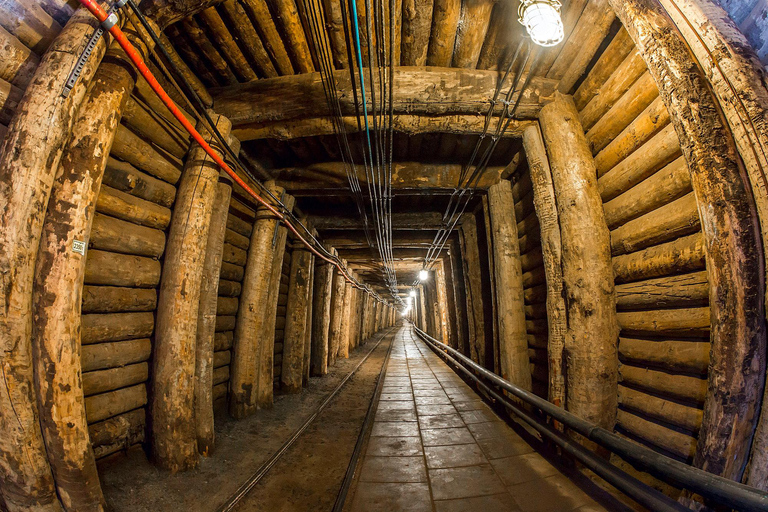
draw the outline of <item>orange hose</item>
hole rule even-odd
[[[301,236],[295,226],[281,213],[247,185],[210,146],[181,112],[173,101],[158,82],[143,60],[141,56],[117,24],[108,29],[108,30],[118,43],[156,94],[185,129],[213,160],[239,185],[250,195],[282,221],[311,252],[323,260],[334,265],[346,280],[356,288],[361,289],[375,297],[375,295],[350,277],[347,270],[339,263],[319,252]],[[108,13],[94,0],[78,0],[85,7],[102,23],[108,19]]]

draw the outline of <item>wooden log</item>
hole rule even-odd
[[[337,359],[345,359],[349,357],[349,350],[350,346],[349,335],[349,327],[351,319],[352,295],[353,289],[351,283],[345,283],[344,299],[341,312],[342,312],[339,336],[339,346],[337,354]]]
[[[706,306],[709,300],[709,288],[706,271],[634,282],[616,286],[617,302],[617,309],[622,310],[653,309]]]
[[[108,341],[114,341],[137,338],[143,338],[151,336],[154,329],[154,315],[150,312],[137,312],[134,313],[90,314],[82,315],[81,326],[82,334],[81,341],[83,345]]]
[[[236,265],[230,263],[222,262],[220,273],[220,278],[225,280],[236,281],[241,281],[243,277],[244,271],[244,267]]]
[[[493,253],[494,277],[496,285],[497,312],[499,325],[499,342],[501,375],[505,379],[527,390],[531,389],[530,374],[528,364],[527,341],[525,323],[524,296],[524,287],[518,242],[517,224],[514,214],[514,201],[510,181],[503,180],[488,189],[488,202],[492,232],[491,238]]]
[[[546,282],[546,277],[545,268],[542,266],[537,268],[530,271],[524,273],[522,277],[523,281],[523,286],[527,288],[542,284]]]
[[[183,77],[188,81],[195,92],[202,100],[206,108],[211,108],[213,101],[206,87],[197,75],[191,70],[186,62],[177,52],[174,46],[169,40],[165,32],[159,34],[161,44],[169,56],[171,61],[180,71]]]
[[[593,98],[580,111],[580,120],[586,131],[590,130],[611,108],[647,70],[644,61],[636,50],[632,50],[624,60],[600,87]]]
[[[122,123],[145,140],[150,142],[176,159],[182,160],[189,146],[189,135],[178,127],[171,121],[158,112],[154,112],[151,107],[133,95],[125,105]]]
[[[148,227],[163,230],[170,224],[171,214],[170,209],[132,195],[106,185],[102,185],[96,203],[96,207],[98,211],[112,217],[131,222]]]
[[[32,298],[35,267],[41,242],[42,227],[52,185],[79,109],[107,46],[106,37],[99,41],[73,89],[66,98],[62,98],[61,90],[87,39],[97,25],[95,18],[84,10],[75,15],[53,41],[47,34],[43,39],[35,35],[34,18],[26,14],[42,12],[38,4],[6,2],[1,5],[0,24],[39,54],[47,50],[10,123],[0,156],[0,201],[3,205],[0,233],[0,273],[2,281],[0,300],[4,306],[0,315],[0,346],[0,366],[6,368],[4,385],[0,391],[0,410],[13,412],[8,420],[0,421],[0,474],[2,498],[9,509],[37,509],[43,511],[57,511],[61,509],[43,439],[33,381],[34,366],[32,356]],[[78,437],[78,429],[71,432],[73,440]],[[51,18],[49,28],[58,25]],[[41,130],[41,120],[45,120],[45,129]],[[79,299],[70,306],[79,307]]]
[[[157,286],[160,282],[161,268],[160,262],[154,259],[144,257],[94,250],[88,250],[84,278],[84,284],[132,287],[149,288]]]
[[[235,329],[236,321],[237,316],[217,316],[215,326],[215,332],[219,332],[232,331]]]
[[[124,161],[149,174],[154,177],[171,184],[176,184],[181,176],[181,164],[175,157],[160,150],[144,140],[128,128],[122,125],[118,128],[111,151],[112,156]]]
[[[110,157],[107,161],[107,165],[104,173],[103,184],[118,190],[160,205],[169,208],[175,200],[176,188],[171,184],[153,177],[137,169],[130,164]]]
[[[344,309],[346,289],[346,282],[344,276],[336,269],[333,279],[333,289],[331,302],[328,349],[328,359],[327,363],[329,367],[335,365],[342,337],[342,326],[345,313]]]
[[[241,283],[229,280],[220,279],[219,284],[218,294],[221,296],[231,296],[233,297],[240,296],[241,292]]]
[[[701,233],[696,233],[662,244],[632,253],[619,256],[613,258],[614,273],[617,283],[628,282],[667,275],[704,269],[705,265],[704,240]]]
[[[165,233],[160,230],[138,225],[99,213],[96,213],[93,217],[89,243],[90,248],[106,251],[130,254],[155,258],[159,258],[164,253],[166,242]]]
[[[662,100],[657,97],[646,109],[617,135],[611,139],[595,140],[592,146],[593,152],[599,151],[595,157],[595,162],[598,173],[601,176],[631,154],[648,141],[662,129],[668,125],[670,121],[668,112]]]
[[[22,43],[40,56],[50,48],[56,37],[62,30],[62,26],[46,13],[38,3],[16,2],[4,2],[0,7],[0,19],[4,28],[9,32],[17,36]]]
[[[214,338],[214,351],[228,350],[231,349],[233,341],[233,331],[228,331],[224,332],[216,332]]]
[[[337,0],[324,0],[323,4],[326,20],[326,25],[334,69],[345,69],[349,67],[346,43],[346,35],[344,31],[344,15],[342,11],[341,2]]]
[[[228,392],[228,386],[226,382],[215,385],[212,392],[214,402],[217,402],[222,399],[226,399]]]
[[[198,50],[210,64],[213,68],[218,79],[224,83],[229,84],[234,84],[238,83],[237,78],[227,63],[213,44],[211,43],[203,29],[193,16],[181,20],[181,26],[183,29],[183,33],[193,41]]]
[[[229,365],[231,361],[231,353],[228,349],[223,351],[215,352],[213,354],[213,368],[219,368],[223,366]]]
[[[240,80],[245,81],[257,80],[258,76],[253,69],[233,38],[229,28],[225,24],[215,7],[210,7],[199,12],[200,19],[207,25],[209,33],[220,49]],[[223,7],[234,22],[232,31],[237,33],[242,45],[248,49],[251,57],[257,65],[264,76],[276,76],[277,74],[252,25],[243,21],[248,18],[244,10],[236,1],[224,2]],[[251,31],[246,31],[246,27],[250,27]]]
[[[322,376],[328,373],[328,335],[330,327],[332,293],[333,285],[333,266],[329,263],[316,261],[314,276],[312,310],[313,308],[311,363],[310,372],[312,376]],[[369,331],[366,325],[366,333]]]
[[[313,312],[314,292],[315,260],[313,253],[310,257],[310,263],[309,265],[310,271],[308,279],[309,281],[306,314],[304,349],[303,372],[302,382],[304,386],[308,386],[310,377],[312,353],[312,334],[314,311]],[[313,236],[317,234],[316,230],[312,229]]]
[[[649,73],[644,73],[630,88],[611,108],[606,114],[591,127],[587,134],[587,139],[593,152],[596,153],[610,142],[634,119],[638,116],[658,97],[658,91]]]
[[[541,249],[534,249],[525,254],[521,255],[521,267],[524,272],[540,266],[543,264],[543,253]],[[544,236],[542,233],[542,239]]]
[[[153,289],[145,289],[128,287],[96,286],[84,285],[82,292],[82,313],[101,313],[132,312],[153,311],[157,304],[157,292]]]
[[[469,329],[470,357],[476,362],[484,365],[486,361],[486,326],[483,308],[482,285],[482,278],[480,272],[480,258],[477,237],[477,230],[474,215],[468,215],[460,220],[459,238],[460,242],[467,301],[467,307],[469,322]]]
[[[195,418],[195,375],[198,320],[206,249],[218,186],[219,170],[200,146],[195,144],[190,148],[181,178],[168,237],[168,244],[160,287],[153,364],[153,398],[149,408],[152,418],[152,452],[155,462],[162,467],[175,472],[195,467],[198,462],[197,440]],[[221,116],[214,116],[214,123],[226,137],[231,127],[229,121]],[[210,140],[213,136],[203,129],[203,136]],[[208,300],[215,301],[216,291]],[[204,127],[198,124],[198,131]]]
[[[608,227],[612,229],[675,200],[691,191],[690,176],[684,159],[680,157],[631,189],[604,204],[604,210]]]
[[[701,409],[680,404],[621,385],[619,385],[619,404],[624,408],[638,412],[646,416],[686,430],[694,434],[698,432],[701,424],[702,416]]]
[[[87,372],[104,369],[120,367],[131,364],[143,362],[149,359],[151,352],[151,341],[147,338],[128,340],[114,342],[108,342],[84,345],[81,351],[81,363],[83,372]]]
[[[292,61],[296,68],[297,73],[311,73],[315,70],[305,32],[301,22],[295,0],[267,0],[271,8],[276,15],[286,42],[286,49],[292,57]]]
[[[2,57],[0,65],[0,78],[23,90],[32,79],[34,72],[40,61],[39,57],[26,46],[15,36],[0,26],[0,54]]]
[[[241,219],[231,214],[227,218],[227,228],[232,230],[250,239],[253,230],[252,225]]]
[[[636,251],[653,245],[657,245],[679,237],[694,233],[700,229],[700,219],[696,199],[692,192],[657,209],[624,224],[611,232],[611,251],[614,256]]]
[[[146,362],[139,363],[120,367],[82,373],[83,385],[83,392],[86,397],[115,390],[137,384],[146,382],[149,377],[149,368]]]
[[[9,83],[4,80],[0,79],[0,124],[8,125],[17,109],[23,95],[23,91],[17,87]]]
[[[525,313],[527,318],[538,319],[542,319],[547,317],[547,309],[545,304],[536,304],[532,305],[525,306]]]
[[[101,458],[144,441],[144,433],[146,425],[146,413],[144,408],[139,408],[106,420],[89,425],[89,434],[96,458]]]
[[[428,66],[434,66],[447,67],[451,66],[454,52],[454,48],[461,11],[461,0],[435,0],[432,23],[434,27],[430,35],[429,45],[426,62]]]
[[[599,182],[600,191],[604,201],[612,199],[648,177],[662,167],[680,156],[680,143],[672,125],[668,125],[650,140],[613,168],[600,177]]]
[[[463,2],[461,6],[461,16],[457,33],[454,28],[456,41],[453,50],[453,67],[474,69],[477,65],[482,47],[488,31],[490,18],[495,2],[488,0],[474,0],[467,2]]]
[[[244,250],[230,244],[224,242],[223,246],[223,250],[222,261],[235,265],[242,267],[244,267],[246,263],[247,257],[247,252]]]
[[[307,308],[311,307],[312,298],[310,294],[311,253],[302,247],[295,246],[292,252],[289,285],[288,300],[285,318],[284,343],[281,375],[280,380],[282,389],[289,393],[296,393],[301,391],[304,373],[305,346],[306,330],[312,327],[307,325]]]
[[[267,3],[263,0],[244,0],[242,6],[254,21],[256,26],[258,26],[263,37],[263,43],[274,61],[280,75],[294,75],[294,70],[284,44],[276,27],[274,19],[270,13]]]
[[[228,180],[220,179],[216,189],[207,238],[203,266],[196,336],[195,357],[194,406],[195,427],[198,453],[206,457],[212,452],[215,442],[213,407],[213,377],[215,341],[215,333],[217,314],[236,314],[238,306],[238,298],[218,297],[220,267],[222,266],[222,256],[231,192],[231,185]]]
[[[257,215],[250,240],[247,261],[240,300],[234,337],[232,371],[230,391],[229,414],[236,418],[242,418],[254,413],[258,406],[261,393],[259,379],[259,371],[260,359],[266,355],[264,345],[268,344],[271,352],[273,340],[260,340],[266,320],[266,313],[274,251],[272,243],[277,227],[276,219],[262,209]],[[278,190],[272,182],[268,182],[269,189],[278,197],[282,195],[282,190]],[[269,361],[271,368],[271,357]]]
[[[249,238],[231,229],[227,229],[225,233],[225,242],[241,249],[247,250],[249,245]]]
[[[219,385],[226,382],[230,380],[230,366],[224,366],[219,368],[218,368],[213,371],[213,382],[214,386]]]
[[[619,368],[619,379],[622,384],[639,388],[661,396],[665,396],[700,408],[704,403],[707,392],[707,380],[696,377],[665,372],[622,364]]]
[[[95,423],[107,419],[143,406],[147,403],[147,392],[145,383],[141,383],[133,386],[101,394],[90,396],[85,399],[85,405],[88,423]]]
[[[525,300],[526,304],[533,304],[544,303],[547,298],[547,289],[546,285],[540,285],[535,287],[531,288],[525,290],[524,295]]]
[[[710,307],[705,307],[631,312],[621,312],[617,314],[622,335],[684,336],[689,337],[708,337],[710,328]]]
[[[696,439],[688,435],[681,433],[645,419],[641,417],[624,410],[619,410],[617,416],[617,425],[634,436],[666,451],[682,459],[688,461],[693,458],[696,448]]]
[[[574,103],[579,111],[583,110],[588,103],[592,100],[614,71],[625,59],[634,48],[634,43],[625,29],[622,26],[602,53],[584,80],[579,86],[574,94]]]
[[[561,231],[563,277],[568,315],[568,325],[565,341],[567,393],[566,406],[571,411],[606,428],[612,428],[615,419],[617,375],[616,370],[618,327],[615,309],[616,300],[609,246],[610,240],[598,192],[595,168],[573,100],[557,93],[555,100],[542,109],[540,122],[551,168]]]
[[[665,370],[685,372],[706,375],[709,362],[709,352],[710,346],[708,341],[684,340],[654,340],[621,337],[619,343],[619,354],[621,359],[636,365],[651,365]]]

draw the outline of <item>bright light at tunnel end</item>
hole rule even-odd
[[[556,45],[562,41],[564,37],[564,30],[560,14],[561,3],[557,0],[522,0],[518,12],[520,23],[524,25],[533,42],[541,46],[548,47]]]
[[[411,298],[415,298],[416,296],[416,292],[415,290],[411,290],[409,295]]]
[[[420,281],[426,281],[428,278],[429,274],[427,270],[423,269],[421,271],[420,269],[418,276]]]

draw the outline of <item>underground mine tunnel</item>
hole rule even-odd
[[[325,512],[768,511],[768,395],[766,391],[766,241],[768,230],[768,2],[761,0],[0,0],[0,510],[10,512]]]

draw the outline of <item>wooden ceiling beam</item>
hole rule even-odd
[[[421,212],[417,213],[392,213],[392,226],[394,230],[418,231],[429,230],[436,230],[443,226],[441,212]],[[333,216],[335,217],[315,216],[310,215],[308,218],[314,227],[319,230],[327,229],[340,230],[362,230],[364,227],[361,219],[357,217],[354,218]]]
[[[468,69],[424,67],[397,67],[394,76],[394,114],[442,115],[453,114],[485,115],[501,75],[495,71]],[[218,88],[211,91],[214,98],[214,109],[231,120],[235,128],[248,124],[290,120],[325,116],[329,113],[320,72],[273,78]],[[515,116],[518,119],[533,119],[557,87],[557,81],[535,76],[524,92]],[[355,101],[348,70],[334,71],[334,78],[342,115],[355,116]],[[497,113],[502,113],[503,105],[500,101],[494,108]],[[502,98],[511,82],[509,80],[502,91]],[[512,103],[517,101],[517,92],[511,98]],[[370,91],[371,84],[367,82],[366,89]],[[374,80],[379,80],[376,73]],[[371,113],[370,99],[368,106]]]

